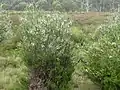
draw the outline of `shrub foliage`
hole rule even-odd
[[[48,14],[42,14],[39,12],[33,11],[32,14],[28,15],[28,13],[25,18],[24,25],[22,25],[24,30],[23,37],[24,51],[25,61],[30,70],[30,88],[34,88],[37,87],[38,89],[42,87],[39,86],[47,87],[48,90],[62,90],[66,88],[67,88],[68,81],[70,81],[72,73],[74,69],[71,58],[72,57],[71,50],[72,50],[71,33],[70,27],[71,25],[71,21],[66,18],[65,15],[61,15],[60,13]]]
[[[85,67],[85,72],[91,80],[95,83],[99,84],[102,88],[102,90],[119,90],[120,88],[120,71],[119,73],[120,69],[120,27],[119,23],[115,24],[112,24],[105,26],[100,29],[100,32],[101,36],[98,41],[93,43],[88,49],[88,51],[86,51],[86,54],[84,60],[87,63],[84,63]]]

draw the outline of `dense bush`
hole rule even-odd
[[[72,26],[72,38],[75,43],[79,43],[83,44],[85,41],[85,33],[79,28],[74,26],[73,28]]]
[[[85,74],[87,74],[90,79],[95,83],[100,85],[102,89],[103,90],[119,90],[120,88],[120,57],[120,25],[117,21],[117,23],[107,25],[100,28],[99,31],[100,37],[98,41],[93,43],[88,49],[86,52],[84,59],[84,68]]]
[[[74,67],[72,63],[71,56],[72,58],[71,49],[72,51],[71,33],[70,29],[71,23],[65,16],[60,14],[61,13],[47,14],[43,14],[40,12],[33,11],[30,15],[26,15],[24,22],[22,26],[24,30],[23,36],[24,58],[26,64],[30,70],[30,75],[31,73],[30,80],[30,88],[35,88],[39,89],[41,88],[41,84],[49,90],[63,90],[68,87],[67,86],[67,85],[71,78],[71,76],[74,70]]]
[[[6,32],[9,30],[11,25],[10,25],[8,17],[6,15],[2,16],[4,15],[0,15],[0,42],[1,42],[6,38],[5,35],[6,37]]]
[[[4,13],[1,13],[0,20],[0,46],[1,46],[5,49],[12,49],[16,48],[18,42],[20,42],[21,35],[21,31],[19,26],[21,22],[20,21],[20,17],[17,15],[13,15],[7,12],[6,13],[2,14]]]
[[[27,78],[27,68],[24,63],[22,59],[19,57],[21,57],[20,52],[21,54],[21,49],[17,47],[18,48],[14,48],[16,47],[16,41],[20,41],[15,37],[18,37],[18,32],[17,34],[19,28],[15,25],[13,25],[15,20],[12,21],[13,18],[10,18],[10,14],[8,13],[1,13],[0,18],[0,90],[26,90],[28,89],[27,85],[28,87]]]

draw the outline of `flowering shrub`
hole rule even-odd
[[[62,90],[66,88],[67,88],[68,81],[70,81],[73,70],[74,72],[74,67],[72,63],[71,56],[72,58],[71,49],[72,51],[71,32],[70,28],[71,24],[71,20],[70,22],[65,16],[60,14],[61,13],[47,14],[43,14],[39,12],[34,11],[29,15],[28,13],[25,17],[24,22],[22,26],[24,30],[23,35],[23,39],[24,55],[24,59],[28,67],[29,67],[31,76],[30,81],[30,88],[41,88],[46,87],[51,90]]]

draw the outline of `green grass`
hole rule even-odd
[[[19,38],[17,38],[12,35],[8,38],[4,38],[6,39],[2,41],[4,42],[0,42],[0,90],[27,90],[27,77],[28,79],[27,72],[27,68],[24,63],[21,56],[21,49],[16,45],[19,43],[15,42],[17,41],[15,40]],[[8,18],[6,14],[2,14],[0,17],[3,18],[0,21],[3,21],[0,23],[4,23],[5,21],[6,25],[5,23],[3,27],[7,27],[8,21],[4,19],[7,17]],[[18,25],[19,24],[18,20],[18,16],[11,16],[10,19],[13,20],[13,25],[14,23]]]
[[[26,89],[26,85],[23,85],[21,82],[22,79],[27,79],[27,75],[26,73],[27,69],[23,62],[22,63],[22,59],[19,57],[13,57],[7,56],[9,57],[0,57],[0,90],[26,90],[25,87]]]
[[[22,59],[21,58],[20,50],[18,49],[11,49],[11,48],[14,43],[10,44],[12,45],[7,45],[7,44],[3,47],[4,46],[0,45],[0,90],[28,90],[26,89],[27,87],[27,68],[24,63]],[[95,31],[98,26],[103,23],[105,23],[105,21],[109,15],[110,14],[98,14],[98,15],[94,13],[88,13],[90,14],[86,14],[74,15],[72,16],[74,21],[74,24],[72,28],[72,32],[73,34],[72,39],[74,39],[76,43],[81,44],[86,43],[86,41],[87,39],[91,41],[92,38],[94,33],[96,33]],[[10,12],[11,16],[10,18],[13,22],[13,24],[15,24],[19,25],[21,22],[19,20],[19,15],[21,15],[21,12]],[[73,83],[75,86],[80,87],[82,85],[81,82],[81,76],[77,75],[77,74],[73,74]],[[78,74],[82,74],[81,73],[79,66],[80,68],[80,65],[76,65],[76,70],[74,71],[79,73]],[[77,48],[74,52],[78,57],[74,57],[76,58],[79,58],[79,56],[80,55],[78,50]],[[88,89],[83,89],[86,90],[92,90],[94,89],[89,89],[90,86],[88,84]],[[89,82],[88,78],[87,80],[82,80],[85,82],[83,83]],[[8,50],[5,50],[7,49],[8,47]],[[92,83],[91,81],[90,84]],[[5,49],[3,49],[4,47]]]
[[[83,50],[85,50],[81,48],[83,47],[87,47],[88,44],[88,46],[92,44],[93,44],[94,40],[98,39],[96,38],[96,34],[98,38],[99,36],[98,37],[99,33],[95,31],[97,30],[96,29],[102,24],[105,24],[108,19],[108,18],[110,15],[110,13],[95,13],[91,12],[93,13],[88,13],[75,15],[75,14],[72,16],[74,21],[74,26],[73,24],[72,31],[73,34],[72,38],[76,41],[77,45],[75,45],[80,47],[78,47],[75,49],[74,49],[73,53],[74,53],[76,57],[74,57],[76,61],[77,60],[80,59],[84,53],[79,53]],[[75,72],[74,72],[72,80],[73,80],[73,83],[76,88],[76,90],[100,90],[100,88],[92,82],[85,76],[83,75],[82,70],[82,66],[80,62],[78,62],[80,63],[75,66]]]

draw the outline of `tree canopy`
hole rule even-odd
[[[120,1],[118,0],[13,0],[15,1],[11,0],[0,0],[1,6],[2,4],[2,9],[5,10],[18,10],[20,11],[24,10],[27,6],[31,4],[32,5],[38,8],[39,9],[41,9],[47,11],[54,11],[52,10],[59,11],[68,11],[66,12],[73,11],[97,11],[101,12],[102,11],[117,11],[115,10],[119,11],[120,3]]]

